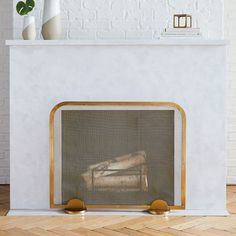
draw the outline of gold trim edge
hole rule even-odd
[[[50,164],[50,174],[49,172],[50,179],[49,183],[50,199],[50,208],[64,209],[68,205],[60,204],[54,204],[54,147],[53,143],[54,137],[54,120],[55,114],[57,110],[64,106],[163,106],[176,108],[180,112],[182,120],[182,160],[181,183],[181,205],[170,206],[170,210],[184,210],[186,207],[186,122],[186,114],[183,108],[178,104],[174,102],[141,102],[137,101],[133,102],[128,101],[126,102],[116,101],[118,102],[110,101],[109,102],[103,101],[96,102],[90,101],[92,102],[78,101],[79,102],[73,101],[66,101],[59,103],[53,107],[50,113],[49,122],[49,138],[50,146],[49,144]],[[112,205],[110,204],[106,205],[88,204],[86,206],[88,210],[95,209],[99,210],[104,209],[114,210],[129,209],[146,210],[150,209],[151,205],[145,204],[147,205]]]

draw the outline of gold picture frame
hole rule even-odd
[[[173,27],[176,28],[192,28],[192,15],[186,14],[175,14],[173,17]],[[184,25],[181,25],[181,19],[184,18]]]
[[[176,103],[172,102],[87,102],[65,101],[67,102],[62,102],[54,106],[50,113],[49,122],[49,140],[50,146],[49,144],[50,162],[50,179],[49,183],[50,187],[49,192],[50,190],[50,208],[65,209],[68,205],[58,204],[54,204],[54,122],[55,114],[57,110],[64,106],[138,106],[171,107],[176,109],[181,113],[182,129],[182,145],[181,176],[181,205],[170,206],[170,209],[185,209],[186,205],[186,115],[184,110],[181,106]],[[95,205],[89,204],[91,205],[86,205],[87,210],[94,209],[102,210],[100,209],[119,210],[148,210],[152,206],[147,204],[143,205],[101,205],[93,204]]]

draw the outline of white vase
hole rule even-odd
[[[24,23],[23,27],[22,36],[24,40],[35,40],[36,36],[35,18],[34,16],[25,16],[24,19]]]
[[[43,18],[42,35],[45,40],[56,40],[61,38],[61,28],[60,9],[60,0],[44,0],[44,9]]]

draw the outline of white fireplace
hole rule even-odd
[[[159,40],[155,41],[134,41],[136,42],[124,41],[117,42],[111,41],[8,41],[7,43],[10,47],[10,136],[11,190],[11,210],[49,210],[49,113],[56,104],[67,101],[106,102],[114,101],[127,102],[171,102],[179,104],[185,111],[187,128],[186,137],[186,210],[191,211],[215,214],[226,214],[226,178],[225,159],[226,155],[225,144],[226,140],[225,119],[225,112],[226,62],[225,58],[226,42],[219,40],[214,41],[204,40]]]

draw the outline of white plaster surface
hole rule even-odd
[[[187,210],[225,210],[226,199],[225,182],[226,178],[225,159],[225,143],[226,139],[225,120],[225,47],[223,44],[210,46],[202,45],[177,45],[149,45],[129,46],[122,45],[52,46],[26,46],[12,46],[10,50],[11,56],[10,100],[11,162],[11,209],[49,209],[49,112],[55,104],[64,101],[168,101],[178,103],[186,110],[187,119]]]
[[[225,210],[173,210],[165,216],[155,216],[158,217],[179,216],[227,216],[230,214]],[[8,212],[8,216],[65,216],[72,217],[75,215],[71,215],[65,214],[63,210],[11,210]],[[81,217],[88,216],[144,216],[148,217],[152,215],[146,212],[139,212],[135,211],[131,212],[121,211],[89,211],[84,214],[86,215],[81,215]]]

